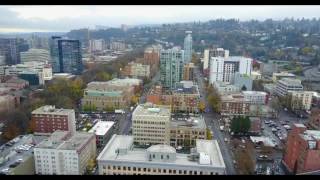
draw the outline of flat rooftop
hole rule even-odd
[[[243,91],[241,92],[245,95],[267,95],[267,93],[262,91]]]
[[[32,114],[48,114],[63,115],[67,115],[71,113],[75,113],[76,112],[72,109],[56,109],[55,106],[47,105],[45,106],[43,106],[33,111],[32,110]]]
[[[155,105],[147,103],[145,104],[141,104],[137,106],[133,113],[133,116],[157,116],[170,117],[171,115],[171,111],[169,107]]]
[[[133,147],[133,136],[119,135],[114,135],[97,158],[98,162],[101,161],[118,161],[120,162],[153,164],[182,166],[198,167],[225,168],[225,166],[217,140],[196,140],[196,149],[198,153],[208,155],[205,157],[209,157],[209,161],[203,163],[198,160],[192,161],[188,159],[189,154],[176,153],[176,160],[166,162],[162,161],[150,161],[147,157],[147,149],[137,148]],[[171,153],[175,153],[172,148],[164,147],[159,150],[167,150]],[[154,150],[159,148],[159,144],[154,147],[152,146],[148,148]],[[122,153],[116,153],[117,149],[126,150]],[[200,157],[201,160],[201,154]]]
[[[114,124],[114,122],[112,121],[99,121],[94,125],[95,126],[88,131],[90,133],[94,133],[99,136],[103,136],[104,135],[111,129]]]
[[[65,150],[78,150],[82,147],[87,143],[89,139],[91,139],[94,135],[93,133],[81,132],[75,132],[74,136],[73,134],[72,136],[71,133],[67,131],[62,131],[58,130],[53,133],[52,134],[48,139],[43,141],[36,146],[36,148],[54,149]]]
[[[206,129],[206,124],[203,117],[201,116],[183,116],[173,115],[170,122],[170,126],[173,127],[188,127],[198,129]]]
[[[289,86],[303,86],[301,84],[301,80],[292,78],[283,78],[277,82],[280,82]]]

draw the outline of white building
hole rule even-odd
[[[252,64],[252,59],[238,56],[231,56],[227,58],[221,57],[211,57],[210,64],[210,68],[209,79],[211,84],[216,81],[228,82],[228,83],[232,82],[233,79],[236,72],[238,72],[242,75],[246,75],[251,76]]]
[[[85,173],[88,166],[89,161],[96,158],[96,142],[94,133],[80,132],[76,132],[73,136],[70,132],[64,131],[56,131],[47,139],[35,146],[34,151],[34,158],[36,174],[43,175],[80,175]]]
[[[134,141],[139,144],[168,144],[169,146],[170,140],[170,131],[169,129],[170,125],[171,111],[169,107],[164,107],[156,106],[152,104],[147,103],[142,105],[138,105],[132,114],[132,130],[134,137]]]
[[[24,52],[20,52],[21,62],[22,63],[33,61],[46,63],[51,62],[50,57],[49,51],[44,49],[29,49],[28,51]]]
[[[251,78],[254,80],[258,80],[262,79],[262,76],[260,72],[256,71],[252,71],[251,74]]]
[[[258,91],[242,91],[242,93],[244,96],[245,100],[249,102],[251,104],[262,105],[266,104],[267,100],[267,94],[266,92]]]
[[[235,93],[236,93],[240,92],[240,88],[234,85],[227,83],[219,81],[215,81],[217,82],[214,82],[213,86],[214,84],[214,86],[218,91],[220,95]]]
[[[92,39],[94,40],[90,40],[89,43],[90,52],[101,51],[103,51],[105,48],[105,41],[102,39]]]
[[[100,121],[96,123],[93,128],[92,128],[87,132],[92,133],[94,133],[96,136],[97,143],[97,147],[101,147],[105,146],[113,133],[114,126],[114,122],[112,121]]]
[[[292,97],[291,102],[291,108],[293,109],[297,109],[301,110],[301,109],[305,110],[309,110],[311,109],[313,94],[315,93],[312,91],[289,91],[289,93],[291,96]]]
[[[273,82],[275,82],[283,78],[295,78],[296,76],[294,74],[286,72],[281,72],[279,73],[274,73],[272,74],[272,78]]]
[[[110,48],[111,50],[122,51],[126,50],[126,44],[124,42],[120,42],[114,41],[112,43],[111,41]]]
[[[33,72],[38,74],[39,76],[39,84],[44,84],[46,80],[51,80],[53,76],[52,71],[52,67],[51,65],[44,62],[39,61],[28,61],[23,64],[19,64],[10,66],[2,66],[0,69],[0,75],[18,75],[25,72]]]
[[[216,49],[205,49],[204,51],[203,66],[203,70],[205,70],[209,68],[209,61],[211,57],[221,57],[228,58],[229,56],[229,50],[225,50],[222,48],[218,48]]]
[[[302,85],[300,80],[296,79],[288,78],[283,78],[279,80],[278,80],[276,85],[275,92],[276,94],[280,96],[284,96],[288,94],[288,91],[302,91],[303,89],[303,85]]]
[[[99,175],[221,175],[226,174],[226,168],[217,140],[196,140],[196,147],[188,154],[177,153],[175,149],[168,145],[164,145],[160,144],[151,146],[148,149],[134,148],[134,139],[132,136],[114,135],[106,146],[97,158]]]

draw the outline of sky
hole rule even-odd
[[[223,18],[227,19],[232,18],[236,18],[244,21],[253,19],[262,20],[270,18],[277,20],[287,18],[320,18],[320,6],[316,5],[308,6],[295,6],[291,5],[281,6],[267,6],[239,5],[235,6],[227,5],[183,5],[175,6],[161,5],[157,6],[137,5],[124,6],[106,5],[92,6],[94,5],[81,6],[65,5],[55,6],[51,5],[29,6],[0,6],[0,32],[4,33],[9,32],[66,32],[75,29],[88,27],[92,29],[97,25],[113,27],[120,27],[121,24],[131,25],[154,24],[200,21],[207,21],[213,19]]]

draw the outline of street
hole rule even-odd
[[[218,119],[220,119],[220,115],[216,113],[212,112],[212,110],[209,111],[202,114],[205,120],[207,126],[213,133],[213,138],[217,140],[219,144],[221,151],[226,167],[226,174],[231,175],[235,175],[236,173],[233,162],[232,152],[230,151],[231,147],[224,141],[225,137],[225,136],[219,129],[219,124]],[[207,99],[207,95],[204,89],[204,85],[203,78],[199,76],[201,74],[198,67],[196,67],[195,70],[196,79],[198,83],[199,91],[201,95],[200,99],[204,102],[205,102],[206,107],[210,107],[209,106]]]

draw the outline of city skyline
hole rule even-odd
[[[120,27],[122,23],[131,26],[147,24],[154,24],[173,23],[199,21],[207,21],[213,19],[217,19],[221,18],[228,19],[234,18],[242,21],[254,19],[259,20],[264,20],[270,18],[277,20],[288,18],[304,18],[309,19],[316,18],[320,18],[319,12],[320,6],[278,6],[240,5],[208,5],[210,6],[198,5],[189,6],[183,5],[162,5],[158,6],[146,5],[123,6],[115,5],[89,6],[61,6],[48,6],[42,5],[40,6],[0,6],[0,15],[7,18],[0,18],[0,33],[15,32],[65,32],[74,29],[89,27],[93,28],[97,25],[101,25],[111,27]],[[167,13],[162,13],[164,11]]]

